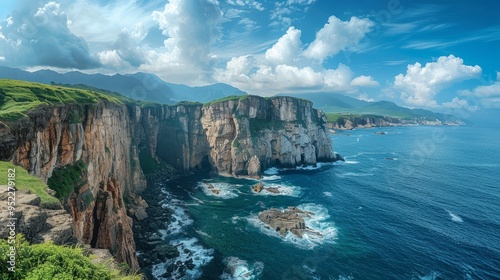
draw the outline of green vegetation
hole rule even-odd
[[[143,171],[146,176],[151,176],[159,173],[160,172],[165,173],[165,175],[170,174],[174,174],[175,170],[169,165],[163,161],[158,161],[153,158],[149,153],[149,152],[144,149],[140,149],[139,152],[139,157],[140,165]]]
[[[56,197],[62,200],[66,200],[73,192],[78,193],[81,187],[87,183],[84,179],[86,177],[87,167],[83,160],[78,160],[75,164],[66,166],[59,168],[54,169],[52,176],[48,180],[48,184],[49,188],[56,191]]]
[[[9,162],[0,161],[0,172],[5,175],[8,169],[15,169],[15,175],[16,173],[15,181],[17,190],[29,190],[33,193],[39,196],[41,200],[41,206],[45,208],[54,209],[60,209],[61,205],[57,198],[52,196],[47,192],[48,186],[40,179],[31,175],[25,170],[22,167],[16,166]],[[7,185],[7,176],[3,176],[0,180],[0,185]]]
[[[181,101],[177,103],[173,106],[199,106],[203,105],[203,103],[190,101]]]
[[[249,97],[249,95],[230,95],[232,96],[227,96],[222,98],[210,101],[211,102],[204,103],[204,106],[209,106],[213,104],[222,102],[226,101],[235,100],[241,100],[245,99]]]
[[[11,250],[12,244],[8,244],[7,240],[0,240],[0,261],[2,264],[0,267],[0,279],[11,279],[15,280],[28,279],[79,279],[83,280],[92,279],[141,280],[141,275],[126,275],[126,269],[120,271],[112,268],[111,261],[107,264],[95,264],[91,262],[92,256],[87,256],[82,248],[77,247],[75,248],[55,245],[51,242],[40,244],[36,244],[30,245],[21,235],[17,235],[15,241],[16,256],[15,271],[13,272],[8,271],[8,254]]]
[[[112,102],[121,104],[128,99],[117,95],[113,96],[105,93],[94,90],[82,89],[65,87],[35,83],[23,81],[0,79],[0,120],[13,121],[26,116],[26,112],[34,109],[42,105],[65,104],[92,104],[97,103],[101,100],[106,100]],[[77,120],[82,116],[76,115],[71,118],[73,122]]]

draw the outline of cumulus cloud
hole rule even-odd
[[[179,63],[184,63],[206,68],[210,63],[211,59],[210,52],[210,47],[213,42],[221,37],[221,33],[219,29],[219,25],[221,21],[222,13],[216,0],[195,0],[191,1],[175,0],[171,0],[165,6],[163,11],[155,11],[152,15],[154,20],[156,21],[163,33],[169,37],[164,43],[167,50],[178,55],[177,59]]]
[[[464,91],[463,90],[462,95],[479,97],[480,98],[496,97],[500,97],[500,72],[497,72],[497,76],[496,80],[493,84],[480,86],[477,87],[471,91]]]
[[[269,95],[282,92],[306,91],[310,90],[323,91],[341,91],[346,93],[357,92],[358,87],[367,87],[380,85],[370,76],[361,76],[357,77],[349,67],[340,63],[337,68],[324,68],[318,61],[322,62],[325,58],[335,55],[341,50],[357,45],[362,38],[346,38],[352,36],[360,36],[368,31],[367,27],[373,24],[367,19],[361,19],[353,18],[349,21],[344,22],[331,16],[326,26],[318,32],[314,41],[305,50],[301,38],[302,31],[291,26],[271,47],[266,50],[264,55],[249,55],[234,57],[227,63],[225,69],[217,69],[214,76],[216,80],[227,83],[253,94]],[[328,36],[338,39],[338,44],[328,42],[322,46],[321,53],[310,50],[319,48],[320,41],[326,40]],[[315,52],[319,55],[310,55]],[[347,28],[352,30],[347,32]]]
[[[302,43],[300,38],[301,36],[301,31],[291,26],[284,35],[269,49],[265,52],[265,57],[270,63],[275,64],[293,64],[298,57],[301,52],[301,47]]]
[[[473,112],[477,111],[479,108],[478,106],[470,105],[468,101],[464,99],[461,99],[457,97],[455,97],[449,102],[442,103],[442,106],[445,108],[456,109],[464,109],[468,111]]]
[[[304,56],[317,60],[321,63],[329,57],[335,55],[341,51],[346,49],[351,46],[357,45],[360,41],[371,29],[375,24],[367,18],[361,19],[353,16],[349,21],[343,21],[334,16],[331,16],[323,28],[318,31],[316,35],[316,39],[312,42],[304,52]]]
[[[361,75],[362,76],[357,77],[350,82],[350,85],[355,86],[368,87],[372,87],[379,86],[379,83],[372,78],[374,77]]]
[[[98,67],[99,63],[97,59],[90,54],[87,43],[84,39],[73,34],[68,27],[69,20],[67,14],[61,11],[59,3],[52,1],[41,7],[33,7],[28,5],[18,10],[14,10],[2,28],[2,37],[0,43],[1,54],[14,66],[33,66],[42,65],[63,68],[67,68],[86,69]]]
[[[473,66],[465,65],[462,59],[453,55],[439,57],[436,62],[430,62],[423,66],[418,62],[412,65],[408,65],[406,74],[400,74],[395,77],[394,88],[400,92],[400,98],[407,104],[415,106],[432,107],[439,106],[434,98],[442,89],[451,85],[454,83],[478,77],[482,71],[481,67],[477,65]]]

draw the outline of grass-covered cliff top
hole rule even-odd
[[[21,190],[29,190],[33,193],[39,196],[41,200],[41,206],[47,208],[62,208],[58,199],[50,195],[47,191],[49,189],[47,185],[41,179],[31,175],[25,170],[21,166],[16,166],[10,162],[0,161],[0,172],[3,174],[7,174],[7,170],[11,169],[15,169],[15,185],[16,189]],[[6,175],[0,179],[0,185],[8,185],[8,179]]]
[[[244,100],[249,98],[252,97],[262,98],[266,100],[270,100],[287,98],[294,99],[300,101],[304,101],[309,103],[313,103],[309,100],[305,99],[296,97],[286,96],[278,96],[264,97],[256,95],[233,95],[218,99],[217,99],[203,104],[206,106],[210,106],[210,105],[222,102],[233,100]]]
[[[123,103],[126,99],[116,94],[110,94],[88,89],[74,88],[14,80],[0,79],[0,120],[14,120],[25,116],[26,112],[42,105],[69,104],[92,104],[104,100],[117,103]]]

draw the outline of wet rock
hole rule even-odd
[[[262,182],[258,182],[258,183],[252,186],[252,190],[257,193],[260,193],[263,189],[263,184]]]
[[[302,238],[304,232],[309,230],[306,227],[304,217],[310,217],[312,213],[303,211],[295,207],[289,207],[284,210],[273,208],[260,212],[258,216],[259,219],[271,228],[280,234],[280,235],[285,236],[288,231],[300,238]]]

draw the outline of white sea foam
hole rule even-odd
[[[225,280],[250,280],[259,279],[265,265],[261,262],[255,262],[251,265],[248,261],[242,260],[236,257],[227,257],[223,262],[226,266],[223,273],[220,277],[220,279]]]
[[[162,204],[163,208],[169,207],[173,211],[172,218],[169,222],[166,230],[161,229],[159,231],[163,239],[169,235],[173,235],[181,233],[186,226],[193,224],[193,220],[189,216],[186,209],[178,205]]]
[[[438,279],[436,278],[440,275],[436,272],[432,271],[429,275],[421,276],[420,279],[423,280],[433,280]]]
[[[361,177],[370,176],[374,176],[374,174],[372,173],[360,173],[350,172],[346,172],[344,173],[340,173],[336,174],[337,176],[341,178],[352,177]]]
[[[273,167],[271,168],[270,168],[264,171],[264,174],[269,175],[276,175],[280,172],[279,171],[277,168]]]
[[[272,181],[281,179],[283,177],[276,175],[273,175],[269,176],[263,176],[261,180],[264,181]]]
[[[452,221],[460,223],[463,223],[463,219],[459,216],[455,214],[448,210],[447,211],[450,216],[452,220]]]
[[[360,164],[358,163],[360,162],[356,161],[345,160],[344,163],[347,164]]]
[[[296,186],[288,186],[280,184],[265,184],[264,187],[260,193],[254,193],[257,195],[262,195],[269,196],[267,195],[274,196],[284,196],[299,197],[301,193],[300,188]],[[277,193],[275,192],[270,191],[266,188],[271,188],[277,190]]]
[[[169,259],[165,262],[158,264],[152,266],[152,275],[157,279],[198,279],[201,275],[201,268],[209,263],[213,258],[214,250],[205,248],[200,244],[196,238],[190,238],[186,239],[180,239],[169,241],[170,245],[176,246],[180,254],[177,258]],[[168,277],[163,277],[167,270],[172,273]],[[194,268],[190,269],[188,264],[192,261]]]
[[[305,249],[312,249],[318,245],[326,243],[334,243],[337,237],[337,229],[334,225],[334,223],[328,220],[330,216],[327,209],[323,206],[318,204],[309,203],[307,204],[302,204],[296,207],[304,211],[314,213],[308,217],[304,217],[306,227],[312,231],[310,232],[304,232],[302,239],[289,232],[284,237],[259,220],[257,216],[252,216],[248,218],[249,223],[259,228],[264,233],[268,235],[278,237],[282,239],[286,242],[291,243],[300,248]]]
[[[229,199],[233,198],[238,197],[238,191],[236,187],[230,184],[226,183],[208,183],[200,182],[198,185],[203,191],[206,195],[210,196],[217,197],[224,199]],[[218,193],[216,193],[212,190],[218,191]],[[210,189],[210,186],[214,187],[212,188],[214,189]]]
[[[324,195],[328,197],[333,197],[333,194],[330,192],[323,192]]]

